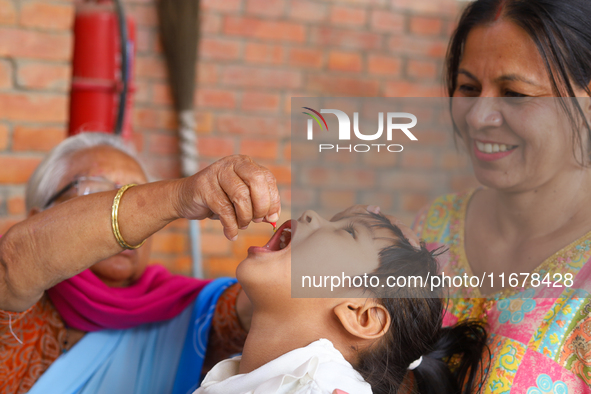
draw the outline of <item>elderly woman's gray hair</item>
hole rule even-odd
[[[34,208],[43,209],[48,201],[57,191],[59,184],[66,172],[70,157],[77,152],[99,146],[108,146],[118,150],[128,155],[137,161],[146,174],[145,169],[139,159],[136,151],[132,145],[121,138],[112,134],[95,132],[86,132],[66,139],[53,149],[45,159],[38,166],[30,178],[27,184],[25,196],[25,201],[27,212]]]

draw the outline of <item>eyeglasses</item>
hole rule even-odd
[[[48,208],[52,204],[70,190],[75,189],[76,191],[76,196],[86,195],[101,192],[119,189],[122,185],[111,181],[102,177],[87,177],[83,176],[76,179],[65,186],[52,196],[45,205],[44,209]]]

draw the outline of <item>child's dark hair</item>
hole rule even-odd
[[[452,327],[442,327],[444,307],[440,292],[433,294],[428,287],[419,286],[396,288],[395,293],[375,293],[376,299],[390,312],[391,324],[386,334],[380,339],[379,343],[360,353],[355,367],[370,385],[375,394],[387,394],[400,392],[410,364],[422,357],[422,362],[413,370],[416,386],[409,392],[429,393],[471,393],[477,391],[482,383],[476,381],[480,369],[484,370],[481,360],[483,353],[488,351],[486,344],[487,334],[482,324],[474,321],[464,321]],[[390,241],[394,240],[394,244],[381,250],[379,256],[379,267],[373,274],[379,276],[383,279],[389,276],[419,276],[426,280],[428,275],[437,275],[437,263],[435,257],[439,251],[429,252],[422,243],[420,249],[415,249],[403,235],[400,229],[394,225],[383,215],[371,213],[363,217],[372,222],[371,227],[389,229],[394,237],[384,238]],[[367,289],[375,292],[375,287]]]

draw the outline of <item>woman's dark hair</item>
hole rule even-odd
[[[449,96],[452,97],[456,89],[458,70],[467,38],[473,28],[492,23],[500,18],[511,22],[523,29],[534,42],[543,60],[552,84],[554,95],[561,98],[575,97],[575,88],[582,89],[591,97],[591,92],[588,85],[591,81],[591,1],[587,0],[476,0],[467,6],[450,41],[445,62],[445,81]],[[578,119],[583,121],[591,142],[591,129],[577,100],[564,100],[560,101],[575,131]],[[584,153],[580,134],[575,132],[576,140]]]
[[[381,292],[381,287],[366,289],[375,295],[375,299],[386,308],[391,318],[391,324],[385,335],[375,344],[368,349],[360,352],[355,368],[371,386],[374,394],[394,394],[403,389],[407,393],[409,388],[402,386],[411,363],[422,356],[422,360],[418,367],[413,370],[416,386],[412,392],[441,394],[458,393],[472,393],[478,390],[482,382],[477,380],[477,376],[485,377],[484,369],[481,360],[484,352],[484,359],[488,361],[486,339],[486,332],[481,323],[474,321],[464,321],[452,327],[442,327],[443,314],[445,310],[442,299],[442,290],[431,291],[429,286],[396,287],[392,292]],[[423,243],[420,249],[415,249],[403,235],[400,229],[392,224],[385,216],[378,214],[362,214],[372,222],[371,227],[389,229],[393,237],[384,238],[392,244],[381,250],[379,256],[379,267],[371,274],[380,277],[380,283],[388,283],[384,280],[389,276],[422,277],[425,281],[429,276],[438,275],[436,257],[438,250],[429,252]]]

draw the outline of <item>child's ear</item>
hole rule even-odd
[[[376,339],[384,335],[389,330],[391,319],[389,314],[384,306],[367,299],[361,299],[357,300],[347,300],[341,303],[334,308],[334,313],[340,321],[343,326],[350,334],[363,339]]]

